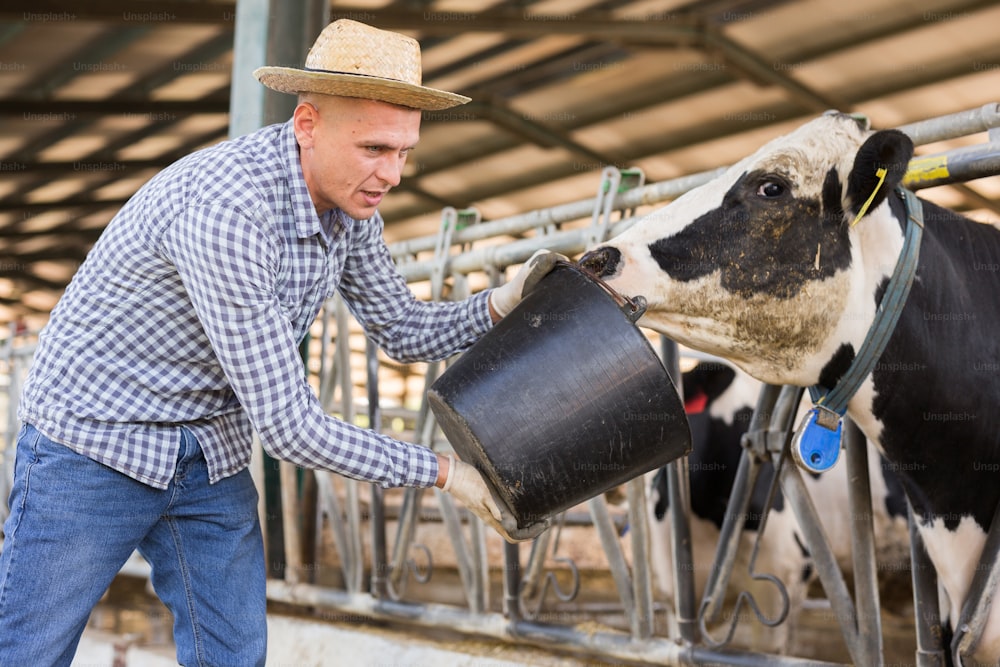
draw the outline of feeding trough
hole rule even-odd
[[[460,459],[476,466],[525,534],[547,518],[686,454],[691,448],[690,432],[680,397],[658,355],[635,323],[642,312],[642,305],[617,295],[575,264],[560,263],[510,313],[459,358],[430,386],[428,400],[441,428]]]

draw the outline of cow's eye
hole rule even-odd
[[[785,185],[777,181],[764,181],[759,186],[757,190],[757,195],[766,198],[773,198],[781,196],[785,191]]]

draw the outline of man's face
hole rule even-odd
[[[300,102],[294,112],[294,127],[300,150],[300,158],[304,177],[318,214],[337,207],[356,220],[370,218],[386,193],[400,182],[402,170],[408,153],[418,141],[421,111],[372,100],[317,95]]]

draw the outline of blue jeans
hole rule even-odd
[[[181,444],[175,476],[166,490],[154,489],[54,442],[30,426],[24,426],[18,436],[14,482],[0,563],[0,665],[69,666],[91,611],[132,552],[137,549],[150,564],[153,589],[173,614],[178,663],[184,666],[263,665],[266,651],[266,610],[264,554],[257,512],[257,493],[247,470],[212,485],[208,484],[207,465],[196,438],[186,429],[181,429]]]

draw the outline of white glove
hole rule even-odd
[[[516,520],[507,512],[502,510],[479,472],[472,466],[449,456],[449,471],[441,491],[451,494],[472,512],[495,530],[509,542],[523,541],[535,537],[549,526],[550,521],[546,521],[530,526],[525,529],[518,529]]]
[[[524,295],[531,291],[542,278],[552,270],[557,261],[569,261],[566,256],[544,249],[535,252],[522,266],[511,280],[492,291],[489,298],[495,312],[501,317],[505,316],[520,302]]]

